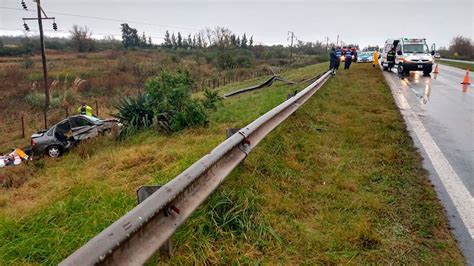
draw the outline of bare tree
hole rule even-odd
[[[450,52],[456,56],[459,56],[463,58],[470,59],[474,57],[474,45],[471,39],[466,37],[461,36],[457,36],[452,39],[451,44],[449,48]]]
[[[76,51],[81,52],[88,52],[94,50],[94,42],[92,38],[91,39],[92,33],[87,26],[82,27],[77,25],[73,25],[72,30],[69,31],[71,35],[71,41],[72,45]]]

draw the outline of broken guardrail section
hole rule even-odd
[[[251,151],[263,138],[307,101],[330,77],[330,72],[328,71],[315,81],[296,95],[277,106],[228,138],[176,177],[153,193],[130,211],[101,232],[63,261],[59,265],[142,265],[159,249],[186,220],[219,185],[225,178]]]

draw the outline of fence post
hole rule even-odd
[[[44,113],[44,129],[47,129],[47,124],[48,126],[47,119],[47,110],[45,110]]]
[[[25,138],[25,129],[24,120],[24,116],[22,113],[21,119],[22,133],[22,138]]]

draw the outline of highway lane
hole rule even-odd
[[[408,76],[400,78],[394,69],[395,73],[384,73],[405,119],[414,140],[424,158],[424,165],[428,171],[439,196],[445,207],[455,234],[460,243],[469,264],[474,265],[474,145],[474,86],[465,86],[461,84],[466,71],[448,66],[439,65],[439,74],[433,74],[429,77],[424,77],[421,72],[413,72]],[[473,77],[473,71],[469,75]]]

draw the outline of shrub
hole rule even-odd
[[[45,100],[45,96],[44,93],[36,92],[30,92],[26,95],[25,99],[26,101],[33,109],[37,109],[42,110],[44,107]],[[55,107],[59,106],[61,100],[60,99],[59,95],[54,95],[54,96],[50,98],[50,107],[55,108]]]
[[[30,69],[32,66],[33,68],[34,62],[31,58],[32,57],[27,56],[24,56],[23,58],[22,67],[25,69]]]
[[[204,107],[208,109],[212,109],[215,110],[216,108],[217,103],[222,100],[217,91],[206,89],[204,92],[205,99],[202,102]]]
[[[170,129],[173,131],[178,131],[188,127],[192,127],[201,126],[207,125],[208,119],[206,114],[202,105],[199,101],[193,100],[189,100],[191,101],[187,101],[182,110],[178,111],[172,118],[170,122]]]
[[[154,114],[150,104],[152,100],[148,94],[140,94],[134,97],[128,97],[122,98],[120,102],[116,107],[119,113],[115,116],[121,120],[124,124],[122,134],[129,135],[133,134],[139,130],[144,128],[148,128],[152,125]]]
[[[204,108],[201,102],[191,98],[191,89],[193,81],[189,73],[180,71],[176,73],[171,73],[163,71],[160,76],[151,79],[145,84],[146,93],[133,97],[124,97],[116,107],[119,113],[115,116],[124,123],[124,128],[123,133],[129,135],[141,129],[150,128],[153,124],[157,124],[163,129],[170,131],[178,131],[188,127],[201,126],[206,125],[208,121]]]

